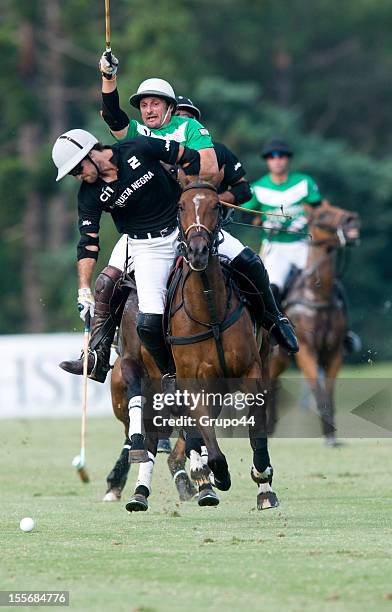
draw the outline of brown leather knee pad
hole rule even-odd
[[[120,295],[116,296],[117,292],[122,293],[118,282],[121,277],[122,273],[119,269],[112,266],[107,266],[100,273],[96,280],[94,294],[96,304],[95,307],[96,314],[107,314],[112,310],[113,312],[116,308],[116,304],[122,301]]]

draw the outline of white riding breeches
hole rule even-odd
[[[135,239],[123,235],[115,246],[108,264],[121,270],[125,268],[127,237],[128,239],[128,271],[134,270],[138,296],[139,308],[140,312],[154,314],[163,314],[166,295],[166,284],[176,253],[178,229],[164,237],[144,239]],[[224,240],[219,246],[219,253],[227,257],[231,260],[238,256],[244,248],[243,244],[236,238],[227,232],[223,231]]]
[[[260,253],[261,257],[269,275],[270,284],[275,284],[281,290],[282,290],[292,265],[294,265],[301,270],[305,267],[308,253],[308,242],[302,240],[289,243],[264,241]]]
[[[128,255],[128,272],[134,271],[134,266],[132,257],[130,244],[128,244],[128,254],[127,252],[127,240],[128,236],[125,234],[123,234],[116,244],[112,252],[109,260],[108,265],[115,267],[122,271],[125,269],[126,261]]]

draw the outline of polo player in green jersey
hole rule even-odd
[[[261,153],[266,162],[269,172],[256,181],[252,183],[253,198],[242,206],[246,209],[254,209],[267,212],[286,213],[290,218],[269,217],[268,224],[267,237],[262,244],[261,255],[269,274],[271,286],[278,303],[289,274],[293,266],[300,270],[305,268],[308,253],[307,214],[311,208],[319,206],[322,200],[318,186],[310,176],[296,172],[290,172],[289,168],[290,160],[293,155],[292,149],[285,141],[275,138],[266,145]],[[349,352],[360,349],[361,341],[353,332],[348,331],[345,340],[345,347]]]
[[[102,76],[102,116],[109,126],[112,134],[117,140],[129,139],[139,135],[156,137],[175,141],[182,145],[199,151],[200,157],[200,179],[205,180],[215,180],[218,174],[217,161],[211,138],[207,129],[200,123],[194,119],[184,117],[174,116],[177,103],[173,87],[166,81],[159,78],[149,78],[141,83],[136,93],[131,96],[129,100],[131,105],[140,111],[142,123],[134,119],[129,119],[127,114],[120,108],[117,87],[117,75],[118,61],[113,54],[105,52],[102,56],[99,65]]]

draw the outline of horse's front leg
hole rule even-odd
[[[253,401],[249,409],[248,417],[249,427],[249,436],[251,447],[253,451],[253,464],[251,470],[251,478],[258,486],[257,505],[257,509],[260,510],[277,507],[279,503],[276,493],[272,490],[272,485],[273,469],[271,465],[268,449],[267,428],[267,412],[268,390],[266,395],[264,392],[264,386],[261,382],[261,372],[259,364],[255,363],[247,377],[248,380],[254,379],[252,387]]]
[[[118,358],[114,365],[111,378],[111,394],[113,411],[116,418],[123,423],[126,438],[118,460],[107,477],[107,491],[102,501],[120,501],[122,491],[125,486],[130,466],[129,459],[130,442],[128,438],[129,421],[128,414],[126,385],[122,377],[120,357]]]
[[[329,395],[326,388],[325,372],[320,370],[318,366],[318,358],[314,351],[304,343],[300,343],[300,350],[295,356],[296,361],[298,366],[302,371],[314,395],[316,401],[318,413],[320,417],[322,432],[327,442],[330,437],[334,438],[336,429],[334,423],[334,417]]]
[[[186,501],[191,499],[196,495],[197,491],[189,477],[185,469],[186,461],[186,457],[185,448],[186,444],[183,430],[180,430],[179,436],[167,460],[168,466],[178,492],[181,501]]]
[[[335,424],[335,406],[334,399],[335,381],[342,364],[342,351],[340,349],[331,357],[325,371],[325,387],[328,405],[330,423],[333,427],[333,431],[328,435],[326,437],[326,444],[330,447],[337,447],[342,445],[342,442],[336,439],[335,432],[336,431]]]
[[[148,460],[142,463],[140,462],[138,476],[134,491],[126,505],[126,510],[130,512],[146,511],[148,508],[148,497],[150,496],[152,489],[152,481],[153,473],[157,451],[158,435],[154,432],[146,432],[146,443]]]
[[[142,394],[142,379],[143,371],[139,360],[141,359],[126,351],[121,361],[121,368],[122,376],[127,388],[127,398],[129,426],[128,436],[131,443],[129,454],[130,463],[143,463],[149,460],[145,446],[145,442],[142,425],[143,421],[143,408],[145,400]]]
[[[196,403],[192,412],[192,416],[197,424],[197,428],[201,435],[208,453],[208,466],[212,472],[215,486],[219,489],[225,491],[229,490],[231,484],[231,480],[226,459],[219,446],[217,440],[214,427],[211,421],[211,411],[206,407],[202,406],[200,401]]]
[[[219,504],[219,498],[213,488],[211,481],[212,472],[208,466],[208,457],[204,441],[196,427],[187,427],[185,452],[190,462],[190,471],[191,477],[198,487],[198,506],[215,506]]]

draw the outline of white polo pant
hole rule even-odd
[[[163,314],[166,295],[166,284],[176,253],[178,228],[168,236],[148,239],[134,239],[128,236],[128,270],[134,270],[138,296],[139,308],[140,312],[154,314]],[[229,233],[223,231],[224,240],[219,246],[219,253],[231,259],[239,255],[244,248],[243,244]],[[108,264],[121,270],[125,267],[127,236],[123,235],[115,246]],[[129,260],[130,255],[132,260],[131,266]]]
[[[109,260],[108,265],[115,267],[122,271],[125,269],[127,254],[127,240],[128,236],[125,234],[123,234],[116,244],[112,252]],[[131,247],[128,243],[128,273],[134,270],[133,259],[131,253]]]
[[[264,241],[260,253],[261,257],[269,275],[270,284],[274,284],[282,291],[291,267],[293,265],[302,270],[305,267],[308,253],[308,242],[302,240],[289,243]]]

